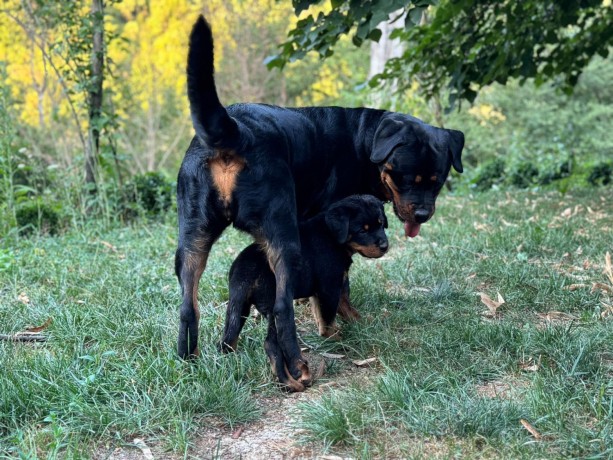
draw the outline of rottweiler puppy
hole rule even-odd
[[[356,253],[369,258],[383,257],[388,248],[388,242],[384,229],[388,226],[382,203],[379,199],[369,195],[355,195],[339,201],[321,213],[299,225],[301,248],[301,263],[294,278],[293,293],[295,299],[309,297],[311,306],[321,336],[331,337],[337,333],[335,321],[345,277],[352,262],[352,256]],[[223,351],[234,351],[241,331],[253,304],[268,321],[268,333],[265,343],[265,348],[274,369],[285,364],[277,353],[278,345],[273,309],[275,301],[276,285],[275,276],[269,265],[266,250],[255,242],[241,252],[231,266],[229,278],[229,299],[223,338],[220,346]]]
[[[364,108],[318,107],[286,108],[261,104],[236,104],[225,108],[220,102],[215,88],[212,32],[204,17],[199,17],[190,36],[187,69],[188,95],[192,119],[196,133],[186,153],[178,177],[177,190],[179,238],[174,267],[182,290],[178,344],[178,353],[183,359],[197,354],[199,313],[197,298],[198,286],[213,244],[230,224],[252,235],[263,249],[275,277],[275,298],[272,310],[277,339],[269,342],[270,355],[275,356],[277,378],[297,391],[303,390],[311,378],[306,360],[301,354],[297,339],[293,308],[294,289],[302,255],[297,221],[311,217],[345,197],[356,194],[371,194],[382,200],[392,201],[395,214],[403,222],[406,235],[413,238],[434,212],[436,199],[452,166],[460,173],[464,135],[459,131],[433,127],[416,118],[403,114]],[[349,304],[346,288],[341,297],[341,313],[351,317],[355,312]]]

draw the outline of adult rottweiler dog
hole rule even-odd
[[[326,210],[299,224],[301,251],[301,263],[294,277],[293,294],[295,299],[309,297],[312,311],[318,326],[319,334],[330,338],[338,333],[335,321],[345,277],[352,263],[352,256],[356,253],[369,258],[383,257],[388,248],[388,242],[384,229],[388,226],[382,202],[371,195],[354,195],[336,202]],[[231,266],[229,278],[229,299],[223,337],[219,347],[225,352],[234,351],[241,331],[253,305],[268,321],[268,331],[265,343],[265,348],[275,373],[277,368],[285,366],[281,356],[276,352],[279,348],[273,310],[276,289],[275,276],[269,265],[265,249],[255,242],[241,252]],[[288,384],[291,389],[300,390],[303,385],[290,378]]]
[[[300,353],[294,320],[292,288],[300,261],[300,241],[298,231],[298,220],[314,215],[342,198],[355,194],[370,194],[393,203],[394,212],[403,223],[406,235],[413,238],[434,212],[436,198],[452,166],[460,173],[464,135],[459,131],[436,128],[408,115],[372,109],[329,107],[285,108],[261,104],[237,104],[224,108],[218,99],[214,79],[212,30],[201,16],[194,25],[190,38],[187,67],[188,98],[196,135],[189,146],[180,169],[177,187],[179,238],[174,267],[182,289],[178,352],[184,358],[197,354],[199,313],[197,298],[198,285],[212,246],[226,227],[232,224],[241,231],[248,232],[265,251],[276,281],[273,315],[277,334],[276,344],[270,352],[282,366],[276,366],[277,376],[282,383],[299,382],[293,389],[302,390],[311,380],[307,363]],[[343,308],[348,309],[345,291]]]

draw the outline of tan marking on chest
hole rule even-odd
[[[232,153],[222,152],[208,161],[208,165],[214,185],[217,190],[224,205],[228,206],[231,201],[233,192],[235,188],[238,174],[245,168],[245,160]]]

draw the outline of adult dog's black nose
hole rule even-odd
[[[387,251],[389,244],[388,246],[388,241],[379,241],[378,245],[380,250],[384,252]]]
[[[429,211],[425,209],[416,209],[414,214],[416,222],[421,224],[427,221],[430,215]]]

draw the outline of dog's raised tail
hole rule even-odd
[[[187,85],[192,121],[197,135],[201,141],[210,146],[225,146],[235,142],[238,129],[235,120],[230,117],[218,98],[214,77],[214,46],[211,28],[203,16],[200,16],[193,27],[190,37],[187,66]]]

